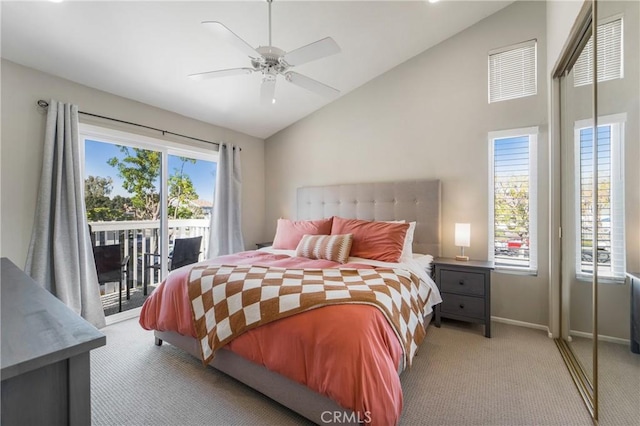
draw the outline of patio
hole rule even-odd
[[[122,312],[142,306],[147,297],[155,290],[156,286],[148,286],[148,295],[143,295],[142,287],[135,287],[130,290],[130,299],[127,300],[123,289],[122,306]],[[118,295],[117,290],[101,295],[101,300],[105,316],[112,315],[118,313]]]
[[[125,291],[123,285],[122,306],[122,312],[141,306],[146,298],[162,280],[159,271],[152,269],[150,263],[154,257],[148,254],[158,254],[161,244],[160,231],[161,233],[160,221],[112,221],[110,222],[90,222],[91,236],[94,246],[120,244],[122,248],[122,258],[129,256],[129,261],[125,269],[123,280],[130,283],[130,300],[126,299]],[[200,260],[206,258],[209,238],[209,219],[176,219],[168,221],[169,254],[176,239],[202,236],[202,242],[200,250]],[[101,285],[101,298],[104,311],[107,316],[118,312],[118,282]],[[147,295],[143,295],[143,285],[146,279],[148,288]],[[155,256],[156,261],[161,257]]]

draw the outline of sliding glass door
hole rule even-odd
[[[208,247],[210,218],[213,206],[217,155],[212,149],[187,146],[137,135],[85,125],[81,129],[81,138],[84,151],[84,185],[87,216],[96,258],[103,255],[95,247],[118,246],[122,263],[120,275],[124,284],[120,284],[117,270],[100,280],[104,311],[108,315],[120,311],[118,300],[120,290],[125,301],[122,310],[138,307],[176,264],[171,262],[176,240],[187,239],[197,246],[188,259],[182,261],[193,262],[204,259]],[[97,259],[96,263],[99,267],[104,259]]]

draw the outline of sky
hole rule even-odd
[[[89,176],[111,177],[113,181],[113,190],[110,197],[117,195],[130,196],[122,187],[123,180],[119,177],[117,169],[107,164],[107,160],[113,157],[124,158],[117,145],[87,139],[85,147],[85,179]],[[196,192],[201,200],[213,202],[213,194],[215,186],[216,163],[202,160],[197,160],[195,164],[187,163],[184,166],[184,173],[190,177],[192,181]],[[170,155],[168,159],[169,165],[169,174],[173,174],[175,170],[180,168],[181,160],[176,156]],[[158,178],[157,186],[159,189],[160,183]]]
[[[496,177],[523,176],[528,176],[529,172],[529,136],[525,135],[526,136],[511,137],[495,139],[494,148],[494,164]]]

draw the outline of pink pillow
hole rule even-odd
[[[354,219],[346,219],[334,216],[331,235],[353,233],[353,241],[351,251],[351,256],[383,261],[390,262],[398,262],[402,253],[406,234],[409,227],[409,223],[393,223],[374,221],[369,221]]]
[[[304,235],[301,240],[296,250],[296,256],[311,259],[324,259],[344,264],[348,261],[352,242],[352,234],[344,235]]]
[[[286,219],[278,219],[276,233],[273,243],[273,249],[284,249],[295,250],[304,235],[327,235],[331,234],[332,218],[308,221],[293,221]]]

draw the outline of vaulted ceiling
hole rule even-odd
[[[2,1],[1,6],[1,55],[8,60],[111,93],[261,138],[266,138],[328,104],[331,100],[289,83],[279,76],[276,87],[276,104],[266,105],[260,103],[261,74],[257,73],[199,81],[188,79],[188,74],[221,69],[250,66],[248,57],[202,26],[201,21],[219,21],[253,47],[268,45],[268,5],[266,1],[201,2],[179,1],[114,1],[12,2]],[[511,3],[504,1],[441,1],[433,4],[426,1],[277,1],[272,2],[272,45],[287,52],[328,36],[332,37],[341,48],[341,53],[295,67],[295,71],[340,90],[342,96],[425,50],[461,31]]]

